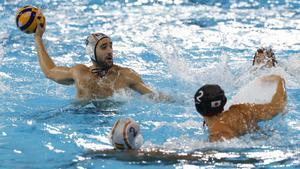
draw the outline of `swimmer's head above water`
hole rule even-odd
[[[196,93],[194,97],[196,110],[203,116],[212,116],[216,115],[220,113],[224,110],[224,105],[226,104],[227,100],[226,96],[224,95],[224,91],[222,90],[220,86],[216,85],[208,84],[209,85],[205,85],[199,89]]]
[[[274,67],[276,66],[277,62],[276,57],[275,59],[275,55],[272,49],[270,48],[258,48],[253,58],[253,65],[262,65],[269,68]]]
[[[87,53],[94,64],[98,67],[100,67],[104,69],[107,69],[113,66],[113,57],[112,42],[110,37],[102,33],[94,33],[90,35],[89,35],[86,40],[86,47]]]
[[[110,135],[110,140],[115,149],[124,150],[131,150],[138,149],[142,146],[143,142],[143,138],[140,132],[140,125],[131,118],[127,117],[126,118],[122,118],[116,121],[112,128]]]

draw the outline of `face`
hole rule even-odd
[[[264,51],[258,51],[256,54],[255,61],[255,65],[260,65],[262,64],[268,67],[272,67],[273,65],[273,63],[272,58],[268,57],[266,52]]]
[[[96,55],[98,63],[99,64],[104,67],[109,68],[113,66],[113,55],[112,42],[110,38],[102,38],[98,43],[96,47]]]

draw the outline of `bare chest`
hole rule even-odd
[[[77,93],[77,97],[82,98],[94,99],[99,98],[105,98],[113,95],[114,91],[115,91],[128,87],[128,86],[125,80],[121,75],[119,72],[117,72],[101,77],[96,75],[92,73],[87,73],[83,76],[77,78],[76,83]]]

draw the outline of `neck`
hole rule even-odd
[[[210,126],[215,122],[217,115],[213,115],[215,116],[203,116],[203,118],[205,122],[208,127]]]
[[[112,67],[109,67],[103,64],[99,63],[97,63],[93,61],[92,64],[93,62],[93,66],[92,67],[97,69],[104,70],[108,70]]]
[[[110,67],[109,67],[95,63],[93,61],[93,65],[91,70],[93,74],[94,73],[101,77],[105,76],[112,66]]]

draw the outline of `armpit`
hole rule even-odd
[[[223,141],[223,140],[232,138],[238,136],[238,133],[236,132],[228,126],[224,125],[217,125],[219,126],[214,126],[211,130],[210,132],[209,139],[211,142],[218,141]]]

